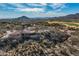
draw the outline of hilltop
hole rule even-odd
[[[40,18],[42,17],[38,18],[30,18],[26,16],[16,17],[18,18],[13,18],[9,19],[11,18],[7,19],[0,19],[0,22],[16,22],[14,21],[21,22],[28,22],[26,23],[31,22],[31,23],[34,22],[39,22],[51,20],[52,21],[60,21],[73,22],[79,22],[79,13],[75,13],[77,14],[71,14],[64,16],[54,17],[50,17]]]

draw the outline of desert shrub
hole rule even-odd
[[[71,26],[69,26],[68,29],[71,30],[79,30],[79,28]]]

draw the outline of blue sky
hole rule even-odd
[[[79,13],[79,3],[0,3],[0,18],[14,18],[22,16],[25,16],[33,18],[38,17],[52,17],[65,16],[65,15]]]

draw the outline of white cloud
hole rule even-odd
[[[66,4],[60,3],[54,3],[53,6],[54,9],[60,8],[64,6]]]
[[[18,7],[16,8],[20,8],[27,7],[19,3],[14,3],[16,4],[10,4],[12,5]]]
[[[64,8],[66,7],[65,3],[54,3],[50,5],[55,11],[60,11]]]
[[[40,7],[41,7],[44,6],[39,3],[28,3],[29,6]]]
[[[47,5],[47,3],[39,3],[42,5]]]
[[[66,13],[60,12],[49,12],[46,14],[54,17],[63,16],[68,15]]]
[[[42,12],[45,10],[42,8],[20,8],[16,10],[23,11],[29,11],[34,12],[32,11],[37,12],[39,12],[37,11]]]
[[[68,15],[66,13],[62,12],[56,12],[50,11],[52,12],[45,13],[41,13],[35,12],[37,13],[33,13],[31,14],[35,16],[34,17],[56,17]],[[32,17],[34,16],[30,16]]]

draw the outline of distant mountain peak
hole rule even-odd
[[[22,17],[18,17],[18,19],[30,19],[26,16],[20,16]]]

